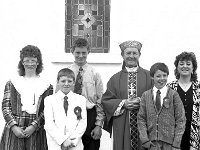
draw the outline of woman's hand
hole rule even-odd
[[[24,134],[27,138],[32,135],[35,130],[35,127],[32,125],[28,126],[23,132]]]
[[[23,131],[24,130],[19,127],[15,125],[11,128],[13,132],[18,138],[25,138],[26,137]]]

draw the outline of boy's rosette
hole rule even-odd
[[[77,120],[83,119],[82,118],[81,114],[82,110],[79,106],[78,106],[74,108],[74,113],[76,114],[77,118]]]

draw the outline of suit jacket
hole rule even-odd
[[[69,149],[72,150],[82,150],[83,148],[82,142],[81,139],[82,136],[85,131],[87,124],[86,103],[86,98],[82,96],[74,93],[71,91],[67,94],[68,100],[68,106],[67,117],[63,106],[65,94],[63,92],[59,91],[56,94],[49,96],[45,99],[45,105],[44,109],[45,121],[45,127],[44,125],[47,135],[48,150],[61,150],[61,145],[66,139],[71,138],[75,138],[74,143],[77,146]],[[76,114],[75,111],[77,107],[81,108],[81,119],[78,119]]]
[[[138,114],[138,120],[137,118],[138,125],[138,129],[140,134],[140,138],[142,142],[142,144],[144,144],[149,141],[156,141],[156,140],[165,142],[172,145],[173,147],[180,148],[180,144],[181,142],[182,136],[185,130],[185,125],[186,121],[184,107],[180,98],[177,92],[169,88],[168,89],[166,96],[163,100],[163,103],[161,108],[158,112],[155,105],[153,90],[151,89],[143,93],[141,100],[140,107]]]

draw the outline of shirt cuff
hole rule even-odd
[[[18,125],[16,121],[10,121],[8,124],[11,129],[14,125]]]
[[[98,121],[95,122],[95,125],[100,127],[103,128],[103,121],[98,120]]]
[[[34,121],[30,124],[33,125],[36,130],[38,126],[38,125],[36,121]]]
[[[115,111],[113,116],[117,116],[121,115],[124,111],[123,106],[126,100],[125,99],[121,101],[116,110],[117,111]]]

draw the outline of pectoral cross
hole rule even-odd
[[[133,97],[135,92],[135,89],[132,83],[129,88],[129,96],[132,97]]]

